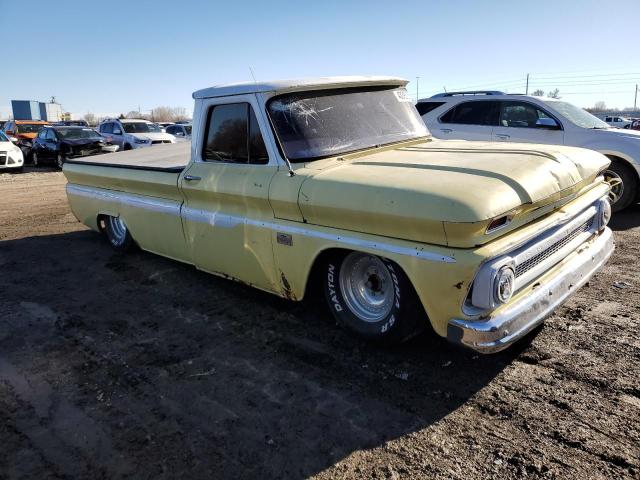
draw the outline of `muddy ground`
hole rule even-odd
[[[428,334],[398,348],[384,348],[363,342],[336,326],[325,309],[314,302],[295,304],[144,252],[124,256],[114,253],[101,237],[78,224],[66,205],[62,173],[44,170],[0,175],[0,478],[301,478],[313,476],[320,478],[640,478],[640,206],[614,218],[617,252],[606,267],[524,343],[492,357],[455,349]]]

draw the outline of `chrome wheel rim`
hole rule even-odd
[[[342,295],[350,311],[361,320],[372,323],[380,321],[387,317],[392,310],[394,299],[394,283],[388,268],[378,257],[354,252],[344,258],[340,271],[339,282]]]
[[[108,224],[108,229],[110,238],[113,244],[117,246],[122,245],[126,239],[127,229],[123,219],[120,217],[115,217],[109,216],[107,220]]]
[[[609,199],[612,205],[616,203],[624,194],[624,185],[622,179],[619,174],[618,174],[612,170],[605,170],[604,175],[605,180],[610,186]]]

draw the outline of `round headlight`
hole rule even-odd
[[[500,269],[497,274],[494,281],[494,292],[495,300],[502,303],[505,303],[510,300],[514,292],[515,280],[515,275],[513,269],[510,267],[505,266]]]
[[[604,229],[609,222],[611,218],[612,213],[611,206],[610,202],[608,198],[604,198],[600,200],[599,217],[599,228]]]

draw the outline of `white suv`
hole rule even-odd
[[[640,176],[640,131],[616,129],[577,106],[561,100],[504,93],[495,91],[455,92],[437,94],[430,98],[419,100],[416,107],[426,125],[434,137],[444,139],[461,139],[479,141],[520,142],[575,146],[595,150],[609,157],[612,162],[604,175],[612,185],[611,198],[614,211],[618,211],[640,200],[639,180]]]
[[[622,128],[627,129],[631,127],[632,120],[624,117],[614,116],[605,116],[603,120],[611,126],[618,128]]]
[[[101,135],[111,138],[111,142],[119,146],[121,150],[130,150],[135,148],[146,147],[158,144],[176,143],[175,136],[163,132],[157,124],[145,120],[137,119],[105,119],[99,125],[98,130]]]

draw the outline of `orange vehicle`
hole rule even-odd
[[[41,129],[45,126],[50,124],[49,122],[40,120],[12,120],[5,123],[4,128],[4,133],[19,146],[23,153],[25,160],[28,158],[31,150],[33,140]],[[17,140],[13,140],[14,137]]]

